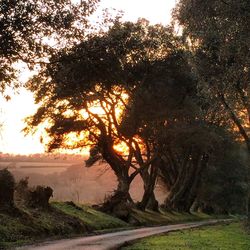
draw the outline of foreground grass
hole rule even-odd
[[[49,238],[53,239],[70,237],[78,235],[82,235],[93,232],[93,231],[103,229],[128,227],[128,224],[118,219],[103,213],[99,212],[88,206],[78,206],[62,202],[52,203],[50,209],[46,210],[38,209],[22,208],[16,209],[16,211],[8,212],[0,211],[0,249],[31,243]]]
[[[117,228],[125,228],[129,226],[129,224],[119,219],[109,215],[96,210],[90,207],[85,205],[81,205],[73,206],[70,203],[54,202],[53,201],[52,206],[58,209],[68,215],[71,216],[75,217],[79,219],[92,230],[99,230]]]
[[[131,246],[123,247],[122,250],[187,250],[250,250],[250,235],[245,232],[242,225],[239,223],[233,223],[228,225],[220,225],[214,226],[204,227],[200,229],[194,229],[176,232],[170,233],[166,235],[153,237],[146,239],[141,240]]]

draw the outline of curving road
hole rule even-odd
[[[137,229],[122,231],[94,236],[90,236],[72,239],[53,241],[34,246],[35,245],[18,248],[20,250],[82,250],[105,250],[116,249],[123,245],[124,243],[146,237],[150,236],[169,232],[173,231],[193,228],[208,225],[218,224],[216,223],[231,221],[229,220],[209,220],[207,221],[193,222],[180,224],[163,226],[153,227],[149,227]]]

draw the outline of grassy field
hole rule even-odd
[[[214,226],[204,227],[200,229],[195,229],[176,232],[170,233],[166,235],[151,237],[150,238],[141,240],[129,246],[121,248],[123,250],[250,250],[250,235],[246,233],[243,227],[240,223],[233,223],[228,225],[220,225]]]

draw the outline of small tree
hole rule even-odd
[[[49,200],[53,195],[53,189],[49,187],[37,186],[34,189],[29,191],[29,197],[27,203],[28,206],[36,208],[48,208],[49,206]]]
[[[49,200],[53,195],[53,191],[51,187],[37,186],[30,188],[28,184],[28,177],[22,179],[16,184],[15,191],[15,201],[18,205],[22,205],[35,208],[48,208],[49,206]]]
[[[15,181],[13,175],[6,169],[2,169],[4,170],[0,170],[0,207],[10,207],[14,206],[14,197]]]
[[[27,202],[29,194],[28,179],[28,177],[22,179],[16,184],[15,191],[15,197],[14,195],[15,203],[17,203],[19,205],[23,205]]]

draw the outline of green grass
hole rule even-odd
[[[106,214],[98,211],[88,206],[84,205],[72,206],[72,205],[60,202],[54,202],[53,201],[52,206],[71,216],[73,216],[79,219],[86,225],[93,230],[100,230],[114,228],[120,228],[127,227],[130,225],[125,222],[119,219]]]
[[[61,202],[53,202],[49,210],[34,209],[26,208],[20,208],[11,213],[2,211],[0,211],[0,249],[4,249],[8,247],[11,247],[34,242],[50,238],[54,239],[61,238],[65,238],[78,235],[83,235],[98,230],[129,227],[129,225],[121,220],[97,211],[90,207],[86,206],[76,206]]]
[[[213,217],[203,213],[195,213],[189,214],[191,213],[186,213],[170,212],[162,211],[159,213],[151,211],[145,211],[145,212],[135,209],[134,208],[131,215],[133,222],[134,220],[135,224],[142,225],[163,225],[177,223],[182,222],[195,221],[209,219],[214,218],[214,215]]]
[[[214,226],[204,227],[200,229],[195,229],[176,232],[170,233],[166,235],[151,237],[150,238],[141,240],[131,246],[123,247],[122,250],[250,250],[250,235],[245,232],[242,225],[239,223],[233,223],[228,225],[220,225]]]
[[[51,208],[53,209],[48,210],[28,209],[18,210],[14,213],[4,212],[0,212],[0,249],[4,249],[8,246],[12,246],[19,245],[23,243],[27,243],[51,237],[67,237],[67,235],[80,234],[86,233],[88,229],[83,222],[76,218],[63,213],[59,210]]]

